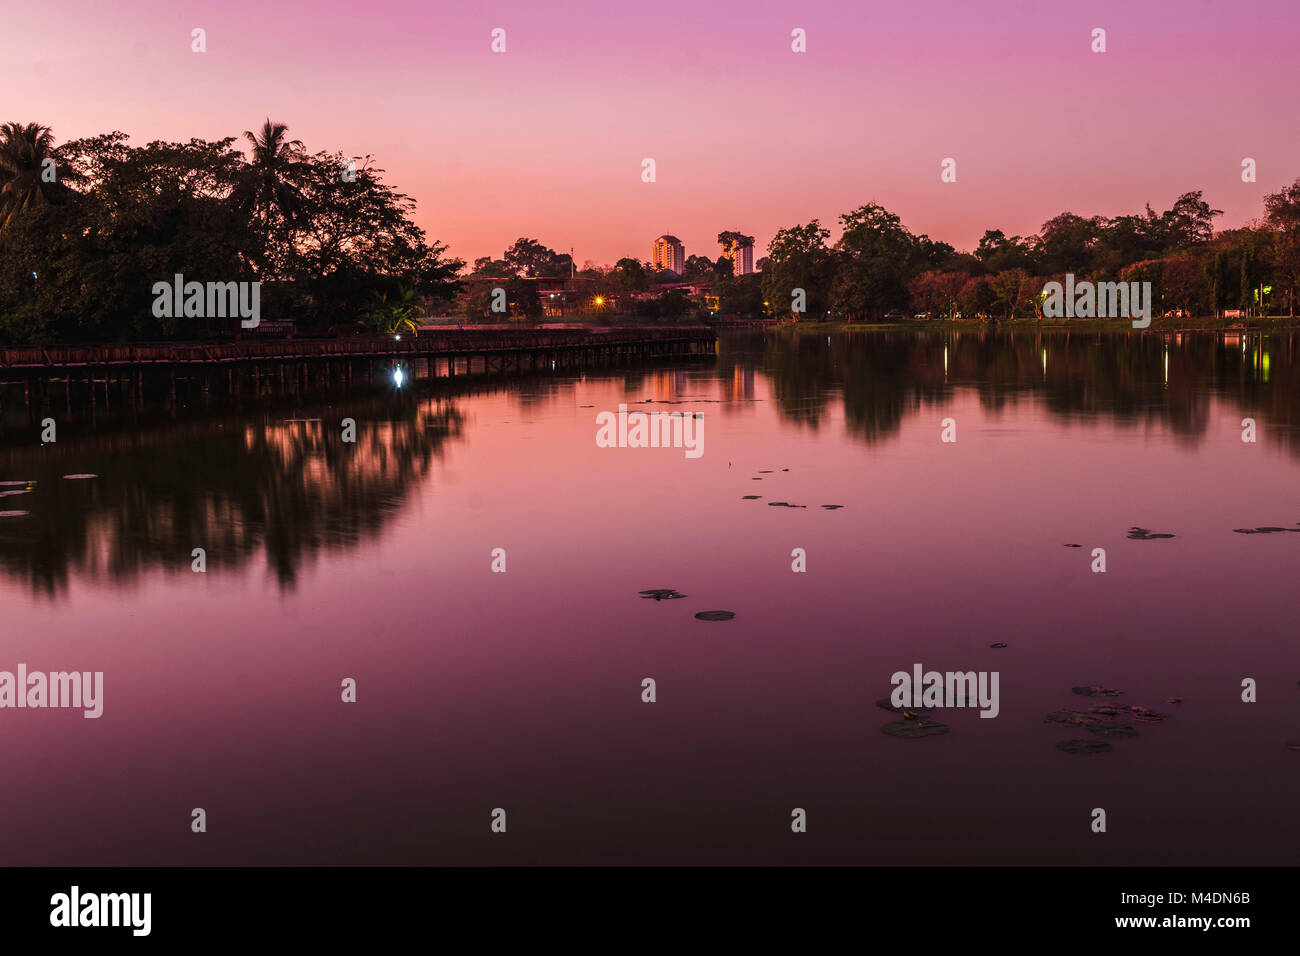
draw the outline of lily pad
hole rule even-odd
[[[736,616],[735,612],[723,610],[700,611],[695,614],[695,618],[704,621],[728,621],[732,619]]]
[[[844,508],[845,506],[841,504],[824,504],[820,506],[825,510],[835,510]]]
[[[761,499],[762,496],[756,495],[746,495],[742,496],[742,500],[756,500]]]
[[[777,507],[798,508],[806,508],[808,505],[800,505],[782,501],[780,502],[768,502],[769,506]]]
[[[1082,544],[1072,543],[1067,543],[1063,545],[1068,548],[1072,548],[1077,549],[1082,547]]]
[[[926,719],[890,722],[881,728],[884,733],[891,736],[905,739],[909,739],[941,735],[947,733],[949,728],[946,724]]]
[[[673,589],[650,589],[639,592],[644,599],[662,600],[683,598],[687,596]]]
[[[1098,685],[1092,685],[1082,686],[1071,687],[1072,693],[1084,696],[1118,696],[1123,691]]]
[[[1148,529],[1137,527],[1132,527],[1129,531],[1127,537],[1133,540],[1149,540],[1165,538],[1172,538],[1176,535],[1169,533],[1156,533],[1152,532]]]
[[[97,474],[70,474],[62,476],[65,479],[71,480],[88,479],[93,479],[99,477]]]
[[[1134,737],[1139,735],[1137,730],[1129,725],[1113,722],[1096,721],[1086,725],[1087,729],[1098,736],[1110,738],[1119,738]]]
[[[1166,699],[1166,703],[1177,704],[1181,704],[1183,701],[1183,699],[1179,697],[1171,697]]]
[[[1093,705],[1089,707],[1089,713],[1099,714],[1109,716],[1116,716],[1120,711],[1117,707],[1105,705]]]
[[[996,642],[992,644],[991,643],[990,647],[996,649],[1002,649],[1008,647],[1008,644],[1004,642]]]
[[[920,714],[929,713],[933,709],[919,706],[909,707],[895,707],[889,697],[879,699],[875,702],[878,707],[899,714],[906,712],[910,712]]]
[[[1080,739],[1057,741],[1056,749],[1071,754],[1092,754],[1108,752],[1113,749],[1111,744],[1103,741]]]

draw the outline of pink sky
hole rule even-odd
[[[833,229],[838,214],[874,199],[900,215],[909,228],[969,249],[987,227],[1024,234],[1065,209],[1087,216],[1166,208],[1181,192],[1201,188],[1229,227],[1260,215],[1263,195],[1300,177],[1300,127],[1294,122],[1300,74],[1293,47],[1300,14],[1294,0],[1099,0],[1095,2],[915,0],[907,4],[686,2],[342,2],[71,0],[58,8],[10,3],[0,16],[0,119],[49,124],[59,141],[120,128],[135,141],[236,135],[270,115],[310,148],[374,154],[392,184],[419,201],[418,223],[463,259],[499,254],[520,235],[601,263],[629,254],[646,259],[654,236],[671,231],[694,253],[717,256],[716,232],[732,228],[756,236],[759,256],[777,229],[817,217]],[[1242,157],[1258,160],[1258,183],[1240,182]],[[1107,29],[1108,53],[1089,52],[1092,28]],[[939,182],[942,158],[956,158],[958,182]],[[207,30],[207,53],[190,53],[190,30]],[[793,28],[807,30],[807,54],[790,52]],[[490,32],[507,30],[507,53],[490,52]],[[657,161],[656,183],[639,178],[644,157]]]

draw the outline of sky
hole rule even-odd
[[[286,123],[308,149],[372,155],[389,183],[419,202],[415,221],[459,258],[498,257],[520,235],[601,264],[628,255],[646,259],[656,235],[674,233],[690,253],[717,257],[716,234],[727,228],[755,236],[757,259],[778,229],[818,218],[838,236],[837,217],[869,201],[883,204],[915,231],[969,250],[988,227],[1026,235],[1057,214],[1108,215],[1168,208],[1182,192],[1201,188],[1227,228],[1261,216],[1263,197],[1300,177],[1300,125],[1295,122],[1300,70],[1294,47],[1300,13],[1296,0],[989,0],[691,2],[370,0],[366,2],[245,0],[68,0],[57,7],[0,0],[0,120],[48,124],[59,141],[120,129],[136,142],[236,136],[267,118]],[[1257,183],[1241,182],[1245,157],[1257,160]],[[940,163],[956,160],[956,182],[940,182]],[[190,51],[194,28],[206,30],[206,53]],[[1106,30],[1106,53],[1091,52],[1093,29]],[[492,53],[492,30],[505,30],[505,53]],[[806,53],[791,50],[795,28],[806,32]],[[655,160],[655,182],[641,181],[646,158]]]

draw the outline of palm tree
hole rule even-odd
[[[287,175],[299,161],[303,152],[303,144],[297,140],[290,141],[285,138],[288,130],[287,124],[272,122],[268,117],[259,132],[247,130],[242,134],[251,146],[250,176],[240,191],[239,199],[252,204],[261,217],[264,224],[269,223],[272,212],[278,212],[286,222],[292,221],[301,207],[301,197]]]
[[[57,201],[61,196],[61,185],[45,175],[47,167],[46,160],[50,159],[54,141],[51,130],[47,127],[34,123],[25,125],[11,122],[0,125],[0,230],[6,229],[19,213],[35,205]]]

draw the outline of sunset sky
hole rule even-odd
[[[40,122],[53,128],[57,141],[119,129],[136,142],[233,136],[271,116],[310,148],[374,154],[389,182],[418,201],[417,222],[461,259],[498,255],[520,235],[601,264],[625,255],[648,258],[653,237],[671,231],[693,252],[717,257],[716,232],[732,228],[756,236],[758,258],[777,229],[817,217],[833,229],[838,214],[874,199],[900,215],[910,229],[970,249],[986,227],[1024,235],[1060,211],[1111,215],[1169,206],[1181,192],[1201,188],[1228,227],[1261,215],[1263,195],[1300,177],[1295,0],[1052,2],[1048,0],[776,3],[706,2],[339,2],[71,0],[57,7],[9,2],[0,14],[0,121]],[[1242,157],[1258,160],[1258,183],[1241,183]],[[939,182],[942,158],[956,158],[958,182]],[[1106,28],[1108,53],[1089,51],[1094,27]],[[506,29],[507,53],[490,52],[491,30]],[[807,54],[791,53],[791,30],[807,31]],[[207,53],[190,52],[194,27],[207,30]],[[640,181],[644,157],[657,161],[657,183]]]

